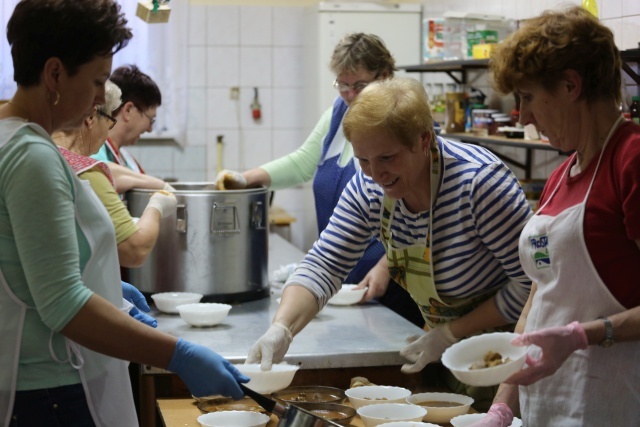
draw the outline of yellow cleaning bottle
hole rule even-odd
[[[599,14],[597,2],[596,0],[583,0],[582,3],[582,7],[588,11],[597,18],[599,18]]]

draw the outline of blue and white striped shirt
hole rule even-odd
[[[478,295],[493,289],[500,289],[496,295],[498,311],[508,321],[516,322],[529,294],[531,283],[523,271],[519,262],[518,243],[519,234],[532,213],[517,179],[504,163],[485,148],[438,138],[441,155],[441,184],[434,206],[432,254],[437,292],[441,297],[466,298]],[[321,308],[338,289],[343,280],[361,255],[372,237],[380,238],[381,223],[380,218],[384,194],[382,189],[360,170],[345,188],[328,226],[287,282],[301,284],[315,295]],[[416,244],[425,244],[430,212],[410,213],[401,199],[397,205],[391,227],[394,238],[394,246],[399,249]]]

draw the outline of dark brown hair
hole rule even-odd
[[[161,105],[161,93],[156,83],[146,74],[140,71],[138,67],[134,65],[126,65],[118,68],[111,73],[110,80],[118,86],[122,92],[122,103],[120,107],[114,111],[114,115],[119,113],[120,109],[126,102],[131,102],[137,107],[143,110],[156,106]]]
[[[395,60],[380,37],[372,34],[358,33],[351,33],[343,37],[338,43],[334,50],[331,61],[330,67],[333,72],[338,75],[346,71],[356,72],[360,66],[380,77],[392,78],[394,74],[395,69]]]
[[[17,5],[7,25],[7,38],[11,48],[14,70],[14,79],[18,85],[26,87],[38,85],[42,71],[47,60],[55,56],[60,59],[69,75],[73,76],[80,66],[91,61],[97,56],[112,54],[125,47],[132,36],[130,29],[126,27],[127,21],[120,11],[120,7],[114,0],[22,0]]]
[[[621,60],[612,31],[584,9],[580,7],[572,7],[565,10],[546,11],[540,16],[525,22],[522,27],[497,46],[496,50],[492,53],[489,66],[495,89],[504,94],[512,92],[523,83],[541,84],[544,88],[550,91],[554,90],[562,79],[565,70],[572,69],[582,76],[584,82],[582,96],[588,101],[599,99],[612,99],[618,103],[621,98]]]

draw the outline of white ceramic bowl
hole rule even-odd
[[[202,427],[265,427],[270,420],[269,416],[258,412],[250,411],[218,411],[201,415],[196,419]]]
[[[297,365],[291,365],[284,363],[279,364],[273,364],[271,371],[262,371],[259,364],[240,364],[234,365],[238,370],[251,379],[245,386],[261,394],[267,394],[282,390],[288,387],[291,383],[296,372],[300,367]]]
[[[373,404],[360,407],[357,412],[366,427],[373,427],[394,421],[409,421],[420,422],[428,410],[420,406],[404,403],[382,403],[380,404]]]
[[[411,395],[411,391],[405,388],[393,386],[371,385],[373,386],[364,386],[347,389],[345,393],[351,404],[355,409],[368,405],[375,404],[398,403],[406,403],[406,399]]]
[[[477,413],[473,414],[468,414],[457,416],[451,419],[450,423],[454,427],[466,427],[480,420],[486,416],[486,413]],[[510,427],[520,427],[523,425],[521,419],[514,417]]]
[[[212,326],[221,323],[227,316],[232,306],[227,304],[213,303],[193,303],[191,304],[183,304],[176,307],[182,319],[189,324],[193,326],[200,327]]]
[[[353,284],[343,284],[340,290],[333,297],[329,299],[328,304],[335,305],[339,305],[343,306],[356,304],[360,302],[367,289],[366,287],[362,289],[355,289],[357,285]]]
[[[202,299],[203,295],[198,293],[178,292],[164,292],[150,295],[159,311],[167,313],[178,313],[177,308],[178,305],[196,303]]]
[[[430,423],[421,422],[401,421],[396,421],[398,422],[393,422],[385,423],[381,424],[381,426],[390,427],[440,427],[439,425]]]
[[[442,362],[453,374],[457,379],[466,384],[474,386],[492,386],[500,383],[522,368],[526,360],[527,346],[514,346],[509,342],[518,335],[516,333],[489,333],[471,337],[463,340],[449,347],[442,355]],[[510,358],[508,362],[497,366],[480,369],[470,369],[471,365],[482,360],[488,351],[499,352],[503,359]]]
[[[442,424],[448,424],[453,417],[460,415],[467,414],[471,405],[475,400],[468,396],[459,394],[431,392],[432,393],[420,393],[414,394],[406,399],[408,403],[422,406],[427,409],[427,413],[422,421]],[[455,403],[458,405],[448,407],[437,405],[436,402],[450,402]]]

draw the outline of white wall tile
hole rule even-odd
[[[239,170],[245,170],[255,168],[273,159],[274,159],[272,147],[273,143],[272,138],[272,132],[268,129],[247,129],[240,132],[241,139],[239,142],[239,151],[240,155],[239,162]]]
[[[640,1],[636,0],[622,0],[622,16],[624,17],[632,15],[640,15]]]
[[[187,126],[188,129],[203,129],[207,127],[209,114],[207,111],[207,93],[205,87],[188,88]]]
[[[174,148],[167,146],[154,146],[152,147],[144,147],[143,156],[144,161],[139,160],[145,170],[149,172],[152,175],[159,172],[166,173],[170,173],[174,170],[173,155]]]
[[[272,42],[272,8],[259,6],[252,7],[248,6],[243,6],[240,10],[240,44],[247,46],[269,46]]]
[[[620,18],[622,15],[622,0],[606,0],[598,3],[599,7],[600,14],[600,18],[604,20],[614,18]]]
[[[195,129],[191,127],[188,127],[186,133],[186,146],[206,146],[207,142],[207,133],[206,129]]]
[[[205,86],[206,82],[207,68],[206,69],[208,55],[205,47],[201,46],[193,46],[188,48],[188,60],[189,64],[188,69],[188,86],[190,87]]]
[[[206,147],[203,145],[194,145],[178,148],[173,154],[173,159],[174,171],[177,173],[187,171],[199,171],[204,175],[206,168]]]
[[[623,44],[622,35],[623,37],[622,30],[622,18],[613,18],[611,19],[602,19],[601,22],[609,28],[614,34],[614,39],[616,46],[620,49]]]
[[[307,136],[303,130],[298,128],[299,129],[274,129],[273,134],[273,160],[289,154],[299,148],[303,144],[307,137]]]
[[[229,89],[210,88],[206,90],[207,107],[206,110],[207,111],[206,122],[208,128],[237,128],[238,126],[237,108],[238,100],[229,100]]]
[[[207,7],[202,5],[197,5],[191,4],[189,7],[189,27],[188,44],[191,46],[201,46],[205,45],[206,41],[207,13]]]
[[[238,46],[240,38],[240,28],[239,24],[240,8],[237,6],[208,6],[206,16],[206,37],[207,45],[214,46]]]
[[[271,69],[272,71],[272,64],[271,47],[243,47],[240,48],[240,86],[246,86],[257,87],[264,86],[271,86],[272,82]]]
[[[273,124],[275,128],[295,128],[299,127],[303,119],[303,110],[301,107],[301,101],[303,98],[303,89],[288,89],[284,88],[274,91],[273,107],[274,111],[274,120]]]
[[[219,47],[207,47],[206,58],[207,65],[206,72],[206,83],[207,87],[222,87],[229,88],[232,86],[239,86],[240,82],[239,73],[239,50],[237,47],[225,46]]]
[[[619,48],[623,50],[630,49],[635,49],[639,47],[640,39],[640,14],[634,16],[627,16],[622,18],[622,41],[620,46],[619,44]]]
[[[273,46],[302,46],[304,39],[304,19],[305,7],[277,7],[273,9]]]
[[[206,179],[209,181],[214,181],[217,174],[216,169],[218,163],[216,139],[218,135],[223,135],[222,162],[222,168],[236,170],[238,169],[237,147],[238,143],[238,133],[237,129],[220,128],[209,130],[207,138],[209,142],[206,146]]]
[[[273,47],[273,87],[304,87],[304,49],[300,47]]]

